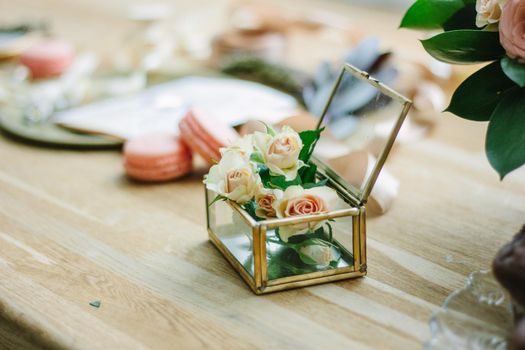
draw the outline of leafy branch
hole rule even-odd
[[[490,164],[499,173],[501,180],[509,173],[525,164],[525,79],[525,65],[505,55],[505,51],[500,42],[499,32],[476,27],[476,17],[475,0],[417,0],[406,12],[400,24],[400,28],[421,29],[441,29],[445,31],[421,42],[430,55],[441,61],[454,64],[471,64],[483,62],[492,62],[467,78],[456,90],[446,111],[468,120],[489,122],[486,138],[485,149]]]

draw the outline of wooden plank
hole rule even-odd
[[[401,182],[401,193],[388,215],[367,218],[368,277],[256,297],[207,239],[201,170],[177,182],[155,185],[142,185],[125,180],[119,152],[81,152],[31,147],[2,137],[0,143],[0,348],[151,349],[193,348],[248,349],[252,348],[307,349],[331,348],[388,349],[418,349],[429,334],[427,320],[451,291],[460,286],[470,271],[487,268],[494,253],[519,227],[525,216],[525,170],[516,171],[500,183],[483,155],[483,137],[486,126],[445,115],[441,117],[429,138],[417,143],[397,146],[387,164],[390,170]],[[104,26],[92,26],[94,18],[100,23],[111,22],[114,29],[108,36],[107,49],[130,24],[123,17],[128,2],[92,0],[18,0],[1,2],[0,19],[24,18],[28,9],[50,18],[56,31],[81,42],[84,48],[103,46],[93,33],[106,33]],[[381,36],[386,44],[395,45],[407,55],[425,56],[411,31],[395,31],[400,16],[316,0],[288,0],[282,5],[291,11],[314,12],[322,7],[344,15],[355,24]],[[312,52],[305,42],[296,41],[287,59],[303,68],[313,68],[320,55],[335,57],[343,47]],[[188,9],[212,5],[203,0],[184,3],[177,1],[181,13]],[[224,11],[227,0],[212,3]],[[92,300],[102,300],[99,309],[89,305]],[[374,26],[367,26],[372,15],[375,19]]]

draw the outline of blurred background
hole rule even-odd
[[[355,65],[414,101],[414,106],[399,142],[412,142],[428,134],[447,101],[446,90],[458,82],[458,76],[451,67],[431,59],[424,51],[417,39],[424,37],[423,33],[397,29],[403,12],[410,4],[411,0],[292,0],[280,1],[232,0],[179,0],[151,2],[140,0],[0,0],[0,106],[3,110],[2,128],[20,136],[50,143],[76,143],[65,132],[72,131],[111,137],[116,142],[130,135],[123,120],[108,123],[84,119],[80,122],[65,111],[103,99],[134,94],[156,84],[190,75],[223,75],[256,82],[288,94],[313,118],[319,115],[339,68],[345,62]],[[343,138],[353,133],[355,116],[375,102],[364,87],[349,82],[330,111],[336,118],[348,117]],[[161,105],[187,103],[173,100]],[[136,125],[146,125],[142,119]]]
[[[410,0],[390,0],[392,1],[384,0],[342,0],[347,2],[352,5],[369,6],[379,7],[384,8],[391,8],[396,10],[405,9],[413,2]]]

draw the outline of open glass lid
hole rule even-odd
[[[317,144],[314,152],[314,156],[319,164],[319,169],[326,174],[331,176],[335,182],[360,203],[366,203],[372,189],[376,182],[403,122],[412,104],[410,100],[373,78],[367,73],[356,68],[349,64],[345,64],[342,69],[334,85],[320,117],[318,128],[325,127],[320,139]]]

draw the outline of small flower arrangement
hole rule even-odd
[[[417,0],[407,11],[399,27],[417,29],[441,29],[445,31],[421,42],[427,52],[435,58],[444,62],[455,64],[469,64],[485,62],[491,62],[466,79],[456,90],[447,110],[460,117],[475,121],[489,121],[485,145],[487,157],[490,163],[502,178],[525,163],[525,0]]]
[[[348,207],[335,190],[326,185],[326,180],[319,181],[316,176],[317,168],[310,158],[323,129],[311,130],[298,133],[286,125],[278,131],[267,125],[265,132],[257,132],[243,137],[229,147],[221,149],[221,159],[216,165],[212,166],[204,181],[207,188],[217,194],[211,204],[221,200],[229,200],[237,203],[257,221],[321,214]],[[310,221],[281,227],[275,230],[275,235],[268,235],[266,242],[283,247],[273,253],[269,250],[269,261],[268,272],[271,278],[286,275],[292,275],[336,267],[341,256],[340,248],[333,243],[332,228],[328,220]]]

